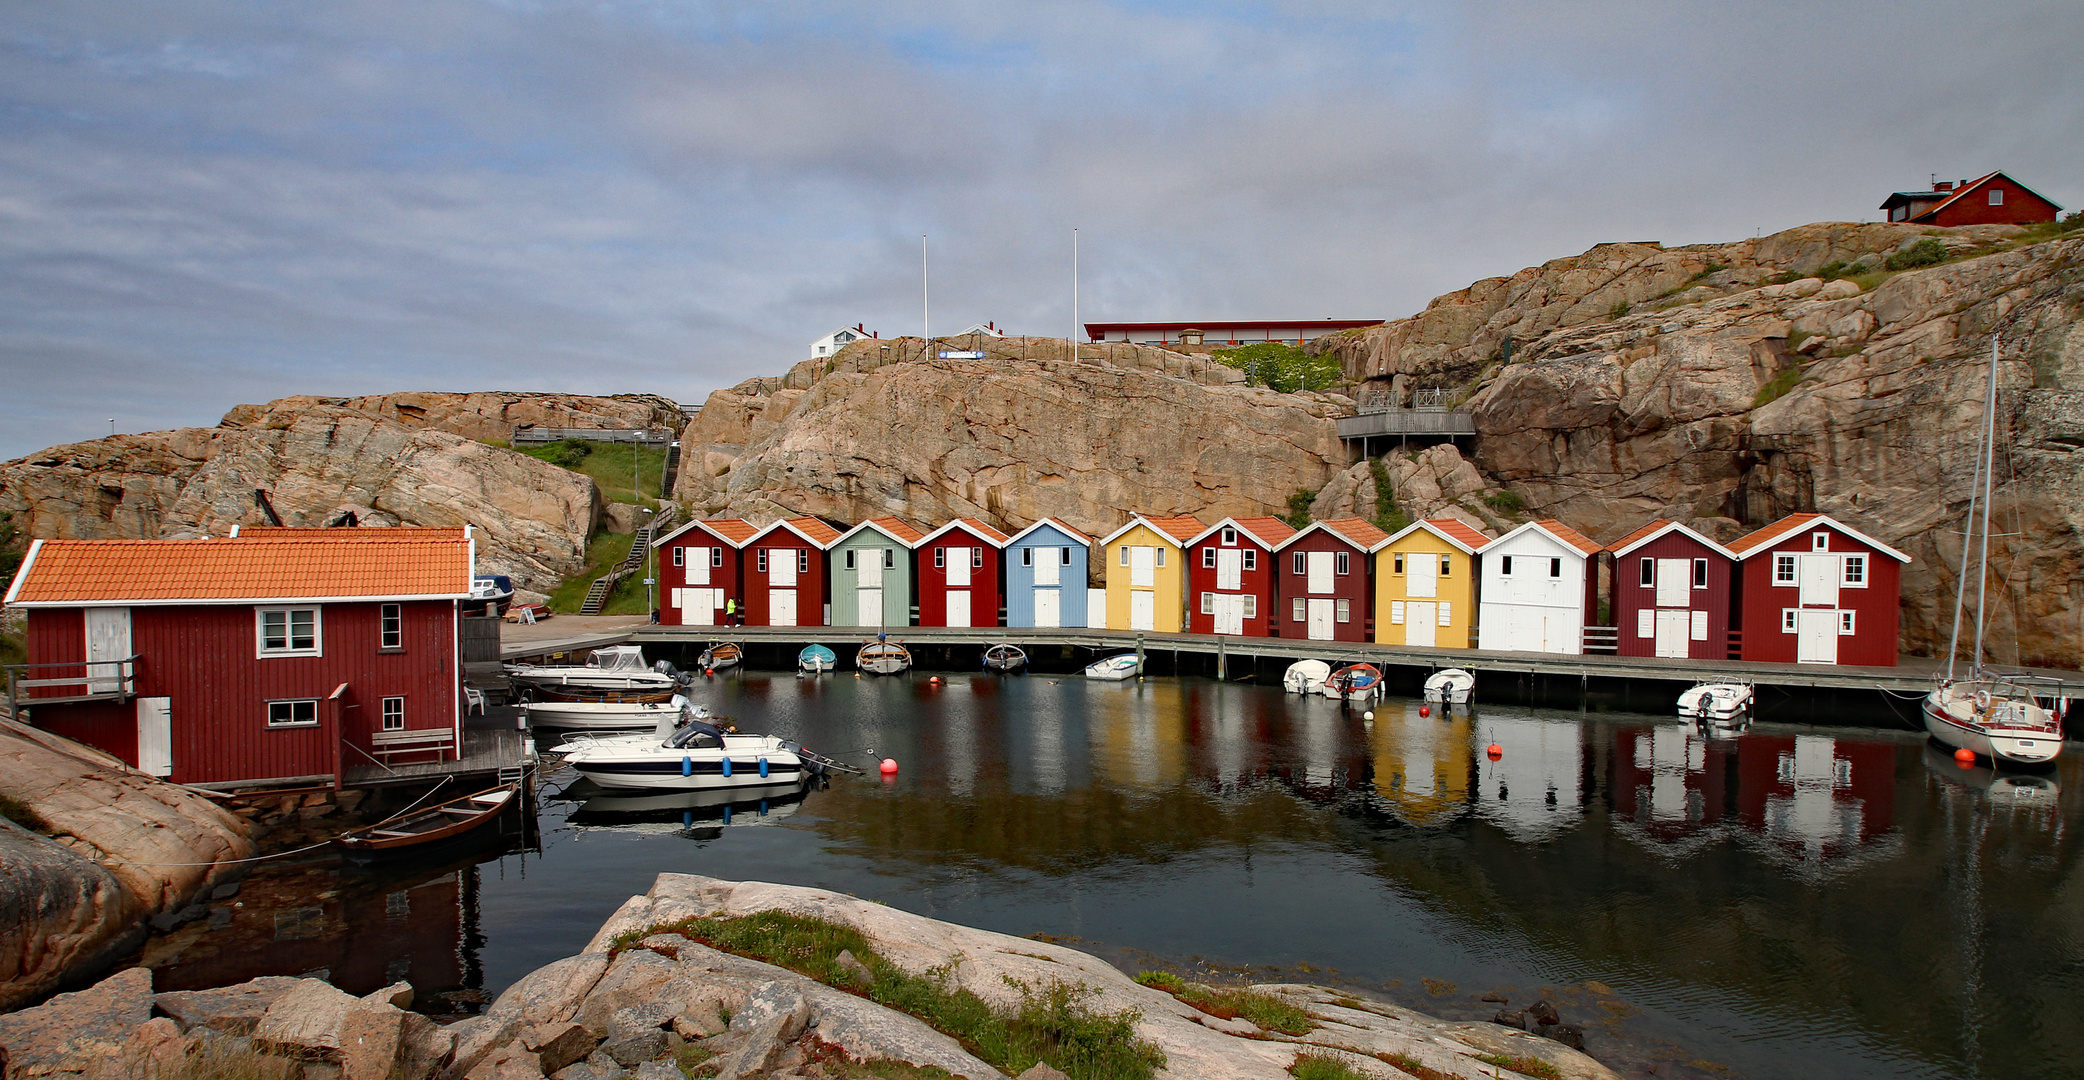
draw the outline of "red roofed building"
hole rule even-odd
[[[1579,655],[1585,652],[1585,628],[1593,622],[1597,609],[1597,558],[1602,547],[1558,521],[1547,519],[1523,525],[1480,548],[1481,572],[1478,599],[1478,647],[1482,649]]]
[[[1724,660],[1732,658],[1729,639],[1736,562],[1732,551],[1682,524],[1656,519],[1607,548],[1613,556],[1612,615],[1617,632],[1617,655]]]
[[[756,626],[821,626],[826,624],[825,608],[828,598],[826,560],[827,550],[840,539],[841,533],[823,520],[807,516],[781,520],[755,533],[741,545],[745,596],[743,623]]]
[[[1293,527],[1274,517],[1254,517],[1242,519],[1227,518],[1203,530],[1187,541],[1188,589],[1188,633],[1268,637],[1278,616],[1276,611],[1274,549],[1297,531]]]
[[[1739,564],[1735,610],[1739,613],[1743,660],[1895,667],[1899,653],[1900,570],[1911,557],[1820,513],[1793,514],[1729,544]]]
[[[451,759],[461,743],[462,704],[457,603],[469,597],[475,545],[467,528],[252,529],[242,536],[189,540],[35,540],[4,601],[27,612],[28,666],[12,671],[15,697],[34,725],[95,746],[150,774],[180,783],[230,787],[326,782],[337,786],[345,770],[402,754]]]
[[[1980,224],[2029,224],[2056,220],[2061,207],[1997,170],[1974,180],[1935,181],[1931,191],[1893,192],[1880,208],[1888,212],[1888,221],[1944,227]]]
[[[654,541],[660,593],[659,621],[663,625],[727,625],[727,603],[735,600],[742,610],[745,601],[742,572],[741,548],[760,530],[749,522],[736,518],[691,521]]]
[[[1275,635],[1282,637],[1361,642],[1371,639],[1371,550],[1388,537],[1381,529],[1358,517],[1314,522],[1277,544]]]
[[[914,545],[919,626],[999,626],[1002,601],[1002,552],[1010,538],[999,530],[975,518],[960,518],[931,531]]]

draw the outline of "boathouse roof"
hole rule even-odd
[[[1775,543],[1796,532],[1821,525],[1835,530],[1879,552],[1887,554],[1904,563],[1913,561],[1909,555],[1845,525],[1824,514],[1811,512],[1792,514],[1732,542],[1728,547],[1737,559],[1743,560],[1770,548]]]
[[[233,537],[174,540],[35,540],[4,599],[8,605],[49,607],[468,598],[474,567],[474,541],[470,528],[258,528]]]

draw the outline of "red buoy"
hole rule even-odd
[[[1976,754],[1971,750],[1964,747],[1956,750],[1953,755],[1954,759],[1965,764],[1972,764],[1976,759]]]
[[[894,759],[890,758],[884,758],[880,764],[880,773],[886,776],[895,775],[898,771],[898,765]]]
[[[1492,760],[1499,760],[1502,756],[1502,749],[1497,743],[1492,743],[1486,748],[1486,756]]]
[[[714,673],[714,667],[705,668],[705,677],[713,677]]]
[[[1421,704],[1419,713],[1422,718],[1430,716],[1430,709],[1428,705]]]

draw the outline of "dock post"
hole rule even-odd
[[[1216,677],[1219,682],[1227,680],[1227,640],[1223,637],[1218,635],[1218,660]]]
[[[1139,631],[1136,638],[1136,655],[1139,675],[1143,670],[1145,658],[1144,637],[1144,633]]]

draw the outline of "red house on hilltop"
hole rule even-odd
[[[1614,558],[1611,611],[1619,655],[1730,660],[1729,636],[1736,557],[1730,550],[1682,524],[1656,519],[1606,549]]]
[[[975,518],[959,518],[928,533],[915,546],[918,625],[960,627],[999,625],[1003,598],[1002,552],[1010,537]]]
[[[1297,531],[1274,516],[1239,519],[1226,518],[1204,530],[1187,542],[1189,633],[1269,637],[1278,614],[1275,610],[1275,549]]]
[[[1880,208],[1888,212],[1888,221],[1946,227],[1980,224],[2026,224],[2054,221],[2062,208],[1998,170],[1973,180],[1935,181],[1931,191],[1893,192]]]
[[[468,528],[303,529],[271,528],[233,537],[189,540],[35,540],[4,601],[27,611],[28,666],[17,671],[17,699],[34,725],[95,746],[150,774],[179,783],[229,788],[326,782],[338,786],[345,768],[402,753],[453,758],[462,738],[458,602],[469,598],[475,547]]]
[[[657,558],[660,603],[659,620],[662,625],[726,625],[726,601],[736,600],[742,611],[745,601],[741,563],[742,546],[760,530],[749,522],[735,518],[692,521],[652,542]]]
[[[1741,538],[1728,546],[1739,562],[1735,610],[1739,613],[1743,660],[1894,667],[1898,661],[1900,569],[1911,557],[1820,514],[1799,512]]]
[[[759,626],[824,626],[827,595],[826,551],[842,534],[819,518],[805,516],[781,520],[755,533],[743,543],[744,624]]]

